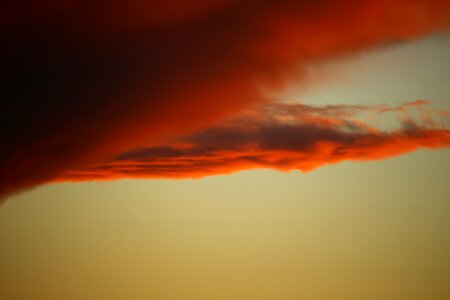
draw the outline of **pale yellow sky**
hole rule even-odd
[[[257,170],[196,180],[126,180],[110,182],[47,185],[13,197],[0,207],[0,299],[16,300],[120,300],[124,299],[185,300],[215,299],[251,300],[312,299],[323,300],[450,300],[450,217],[450,151],[435,151],[420,151],[393,159],[361,163],[348,162],[324,167],[309,173]],[[369,104],[394,104],[417,99],[437,100],[437,107],[450,107],[450,38],[435,37],[407,44],[389,47],[356,57],[312,67],[316,79],[304,86],[292,86],[284,96],[315,104],[346,103]]]

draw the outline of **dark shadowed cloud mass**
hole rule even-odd
[[[186,135],[223,120],[254,103],[266,101],[259,90],[261,86],[271,89],[281,88],[282,78],[294,66],[361,51],[393,41],[408,40],[438,31],[448,31],[449,2],[444,0],[376,1],[251,1],[228,0],[216,1],[197,0],[183,1],[113,1],[54,0],[34,1],[2,1],[0,5],[0,30],[2,38],[0,53],[0,74],[2,98],[0,105],[0,133],[2,140],[0,155],[0,195],[4,195],[45,182],[64,178],[65,174],[104,164],[109,166],[114,157],[137,147],[151,143],[156,145],[169,137]],[[366,143],[387,149],[395,134],[384,136],[381,143],[374,134],[361,142],[356,132],[343,136],[335,128],[319,127],[309,122],[294,125],[270,123],[257,125],[259,134],[268,140],[256,138],[258,150],[271,151],[275,148],[288,151],[302,147],[313,155],[316,140],[345,145],[343,152],[355,151],[355,144]],[[208,130],[189,137],[199,139],[198,149],[173,149],[149,150],[163,153],[159,158],[181,159],[186,156],[203,157],[189,151],[208,153],[201,144],[202,136],[210,134]],[[264,160],[260,155],[239,160],[244,165],[253,160],[253,167],[274,163],[279,169],[290,168],[292,158],[279,158],[283,153],[277,150],[277,157]],[[427,134],[448,136],[446,132],[431,129],[413,136],[407,131],[397,132],[399,139],[432,145]],[[243,140],[241,144],[230,140],[230,147],[245,144],[256,137],[244,132],[228,132],[222,132]],[[195,167],[195,172],[216,168]],[[223,151],[232,151],[225,142]],[[301,169],[311,169],[315,164],[306,167],[295,166]],[[170,172],[176,173],[176,163]],[[363,159],[362,154],[354,159]]]

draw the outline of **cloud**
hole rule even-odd
[[[2,35],[2,46],[0,50],[1,79],[0,130],[2,145],[0,152],[0,195],[6,195],[56,178],[68,170],[80,169],[109,161],[120,153],[150,142],[155,143],[170,136],[184,135],[221,120],[254,103],[265,101],[260,92],[260,86],[271,89],[281,88],[282,78],[293,68],[311,62],[350,54],[393,41],[406,40],[448,28],[449,2],[444,0],[418,1],[343,1],[331,0],[318,2],[291,0],[225,0],[217,1],[195,0],[150,1],[136,0],[124,1],[48,0],[40,1],[2,1],[0,5],[0,31]]]
[[[414,101],[395,107],[373,107],[337,105],[320,107],[296,104],[277,103],[247,112],[233,120],[223,124],[165,144],[138,149],[124,153],[108,163],[85,169],[66,171],[56,181],[104,180],[126,178],[195,178],[256,168],[266,168],[284,171],[294,170],[309,171],[321,166],[346,161],[365,161],[383,159],[406,153],[421,148],[450,148],[450,139],[449,118],[442,117],[430,126],[428,118],[421,113],[414,117],[418,110],[428,109],[435,115],[439,115],[429,107],[428,101]],[[361,121],[361,117],[371,113],[384,114],[401,110],[410,116],[409,121],[400,121],[400,128],[382,131],[365,122]]]

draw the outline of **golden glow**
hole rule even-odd
[[[47,300],[52,299],[75,300],[201,300],[299,300],[406,300],[419,299],[446,300],[450,298],[448,279],[450,275],[450,238],[449,201],[450,155],[449,151],[420,151],[408,155],[380,162],[354,163],[347,162],[305,174],[297,172],[251,171],[225,176],[214,176],[199,180],[146,180],[50,185],[12,197],[0,207],[0,298],[7,300]],[[415,90],[414,97],[443,101],[439,105],[448,106],[450,91],[447,85],[439,85],[440,78],[449,78],[450,63],[448,41],[431,39],[373,55],[380,65],[371,72],[361,69],[351,84],[330,82],[336,92],[332,95],[326,85],[303,94],[302,100],[316,101],[322,90],[325,101],[359,100],[396,99],[404,101],[411,89]],[[384,90],[373,77],[394,57],[398,59],[392,80],[384,83]],[[355,64],[338,69],[354,77]],[[410,71],[412,60],[426,75]]]

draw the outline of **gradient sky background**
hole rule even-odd
[[[322,167],[309,173],[255,170],[191,180],[125,180],[104,182],[48,184],[9,198],[0,208],[0,299],[65,299],[69,300],[170,299],[238,299],[397,300],[450,299],[450,217],[450,152],[446,150],[420,150],[406,155],[381,161],[341,163]],[[389,45],[364,53],[309,65],[309,81],[295,81],[278,96],[316,105],[333,104],[393,105],[420,99],[436,101],[432,106],[450,110],[450,37],[437,35],[410,42]]]

